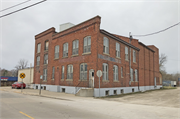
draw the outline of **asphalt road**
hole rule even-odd
[[[55,118],[62,119],[121,119],[107,115],[102,115],[102,114],[89,111],[77,108],[72,107],[69,103],[74,100],[60,100],[43,97],[35,96],[24,95],[20,94],[2,91],[0,91],[0,116],[1,119],[57,119]],[[67,103],[62,105],[63,104],[58,103],[59,101],[63,101],[63,103]]]

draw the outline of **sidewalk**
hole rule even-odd
[[[76,96],[73,94],[69,94],[57,92],[53,92],[44,90],[41,90],[41,94],[39,95],[40,90],[38,89],[22,89],[22,91],[21,93],[21,89],[13,89],[10,87],[0,87],[0,90],[10,92],[18,93],[28,95],[39,96],[51,98],[63,100],[76,100],[83,99],[83,98],[87,100],[89,99],[93,99],[93,97],[82,97]]]

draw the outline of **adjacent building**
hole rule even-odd
[[[114,95],[124,93],[136,92],[140,90],[144,90],[159,89],[162,85],[160,80],[159,63],[159,49],[153,45],[147,46],[136,39],[130,38],[114,34],[100,28],[101,19],[100,15],[95,17],[76,25],[69,23],[61,25],[60,32],[56,32],[54,27],[51,28],[35,36],[35,42],[34,65],[34,77],[33,81],[34,85],[34,88],[40,88],[40,83],[43,89],[51,91],[60,92],[70,93],[75,94],[80,92],[82,88],[85,89],[93,89],[93,96],[97,97],[98,96]],[[97,70],[102,70],[102,76],[100,79],[100,95],[99,92],[99,79],[96,74]],[[41,80],[40,78],[41,74],[43,76]]]

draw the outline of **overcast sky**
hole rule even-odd
[[[47,0],[47,1],[22,11],[10,15],[2,18],[0,18],[0,60],[1,62],[0,67],[10,70],[14,68],[17,63],[20,59],[25,59],[34,65],[34,55],[35,41],[34,36],[39,33],[43,32],[43,31],[52,27],[55,27],[57,32],[59,32],[59,25],[65,23],[70,22],[74,24],[80,23],[93,17],[98,15],[101,16],[101,24],[100,28],[105,30],[111,33],[117,34],[125,36],[129,36],[129,31],[134,35],[141,35],[150,33],[158,31],[168,27],[179,22],[180,20],[180,0],[130,0],[132,1],[124,0],[115,0],[117,1],[109,0],[103,0],[99,1],[97,0],[91,1],[71,0]],[[147,45],[154,45],[159,48],[159,54],[164,53],[168,56],[168,60],[165,66],[167,73],[175,73],[180,70],[180,25],[179,25],[164,32],[155,35],[144,37],[135,37],[141,42]],[[0,10],[4,9],[22,2],[27,0],[0,0]],[[42,0],[30,0],[32,1],[9,10],[2,12],[0,12],[0,16],[21,8],[40,1]]]

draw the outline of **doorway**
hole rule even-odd
[[[95,70],[91,69],[89,71],[89,88],[94,88],[94,71]]]

